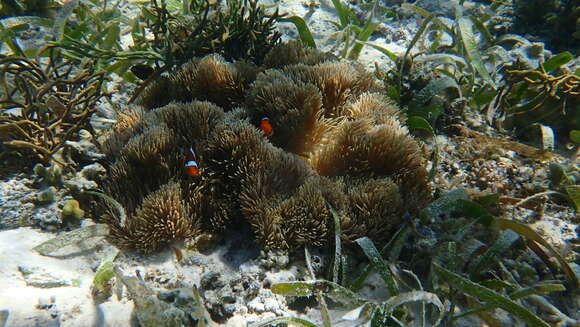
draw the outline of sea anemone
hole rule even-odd
[[[271,121],[275,131],[270,139],[273,144],[293,153],[301,154],[311,151],[313,144],[319,142],[329,127],[329,122],[322,119],[322,97],[318,89],[313,85],[291,79],[280,70],[269,70],[264,73],[260,74],[250,89],[245,106],[251,121],[256,122],[266,117]]]
[[[245,91],[256,76],[258,71],[257,67],[246,62],[228,63],[220,55],[210,55],[200,59],[194,59],[183,65],[169,76],[162,75],[157,78],[137,97],[136,102],[147,109],[152,109],[160,107],[173,101],[182,102],[189,102],[195,100],[207,100],[216,104],[226,110],[232,109],[243,102]]]
[[[228,63],[214,55],[192,61],[168,77],[161,76],[137,98],[142,108],[131,106],[123,112],[107,143],[109,177],[104,189],[127,209],[127,221],[122,225],[112,214],[108,221],[112,226],[112,239],[116,244],[146,252],[158,249],[175,239],[188,239],[200,233],[222,233],[225,229],[245,224],[251,227],[257,243],[267,249],[294,249],[304,245],[324,246],[332,240],[334,222],[330,207],[338,213],[343,232],[342,237],[348,244],[359,237],[367,236],[380,243],[387,240],[405,213],[418,211],[430,197],[424,158],[420,143],[411,136],[397,107],[384,96],[375,78],[358,66],[346,62],[326,61],[335,59],[311,49],[302,49],[293,44],[275,47],[265,60],[265,66],[259,68],[243,62]],[[186,154],[193,157],[199,170],[194,176],[184,173]],[[264,131],[259,122],[265,118],[271,123],[271,131]],[[160,101],[160,90],[168,90]],[[279,55],[286,50],[291,49],[287,56]]]
[[[182,191],[180,186],[176,181],[172,181],[163,185],[157,190],[149,194],[144,198],[142,203],[132,216],[126,222],[124,226],[116,222],[111,222],[111,238],[114,243],[123,247],[135,249],[141,252],[146,253],[158,250],[163,246],[175,240],[179,240],[188,238],[199,233],[200,217],[192,214],[192,210],[183,199]]]
[[[314,65],[329,61],[338,61],[338,57],[330,53],[321,52],[311,48],[304,47],[300,41],[294,40],[280,44],[273,48],[265,57],[263,64],[264,68],[277,68],[279,69],[290,65],[302,63],[308,65]]]

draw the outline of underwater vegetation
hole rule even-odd
[[[80,28],[73,29],[59,42],[53,42],[52,47],[66,49],[65,55],[75,58],[89,57],[99,61],[108,72],[114,72],[135,83],[137,78],[146,81],[143,86],[163,72],[186,63],[191,59],[213,53],[219,54],[228,60],[241,59],[256,63],[261,63],[265,55],[280,40],[280,33],[275,30],[275,24],[282,16],[276,12],[269,14],[255,0],[236,0],[220,1],[194,0],[181,2],[160,0],[153,0],[141,7],[141,14],[131,20],[129,24],[132,42],[128,49],[123,49],[120,44],[120,25],[125,22],[120,11],[115,8],[102,10],[80,6],[76,9]],[[75,33],[75,30],[85,30],[84,34]],[[95,23],[98,28],[94,30]]]
[[[578,142],[574,136],[580,128],[580,113],[577,109],[580,97],[577,57],[567,51],[554,55],[544,47],[543,43],[532,42],[521,36],[512,34],[496,35],[492,33],[494,24],[491,14],[479,17],[459,6],[455,12],[454,22],[450,27],[443,23],[443,18],[451,18],[440,12],[431,12],[410,3],[402,3],[402,8],[422,18],[421,26],[403,55],[397,55],[382,47],[368,42],[357,42],[377,49],[394,62],[395,67],[384,72],[377,67],[377,76],[383,80],[390,98],[404,108],[409,117],[416,116],[426,119],[435,130],[442,131],[451,124],[464,124],[469,114],[476,113],[486,116],[482,120],[507,135],[511,134],[527,141],[539,139],[538,125],[553,134],[552,143],[559,146],[573,147],[572,143]],[[498,2],[491,7],[511,7],[510,3]]]
[[[554,131],[560,136],[560,140],[568,141],[573,140],[572,131],[580,129],[580,75],[563,67],[557,70],[554,63],[560,60],[571,60],[571,53],[563,53],[553,57],[535,69],[523,69],[509,66],[506,70],[506,80],[510,82],[499,93],[494,102],[494,107],[499,107],[502,102],[507,107],[505,119],[502,123],[505,128],[516,127],[521,134],[535,123],[541,123],[553,127]]]
[[[580,8],[577,1],[571,0],[513,0],[515,19],[515,31],[521,32],[530,33],[543,38],[550,48],[559,51],[563,51],[567,50],[576,53],[580,48]]]
[[[103,96],[102,89],[105,74],[95,72],[91,66],[77,67],[71,61],[49,60],[43,63],[20,57],[13,56],[0,59],[0,123],[0,137],[2,152],[0,156],[4,165],[15,164],[15,160],[36,161],[48,162],[52,160],[58,160],[54,156],[64,145],[66,141],[75,140],[80,129],[91,129],[89,122],[91,115],[96,111],[95,104]],[[22,161],[17,165],[22,166]]]
[[[131,82],[136,79],[130,68],[145,68],[145,79],[155,69],[158,73],[183,63],[196,56],[202,56],[208,53],[218,53],[228,59],[244,59],[259,63],[280,37],[274,30],[274,23],[279,17],[277,12],[268,17],[256,1],[231,0],[226,2],[190,1],[178,12],[165,1],[152,1],[142,8],[142,14],[131,21],[131,33],[134,45],[125,50],[121,44],[121,24],[128,24],[116,6],[88,1],[68,1],[65,6],[57,6],[51,1],[2,1],[2,9],[13,10],[8,15],[19,16],[0,21],[0,39],[13,54],[2,59],[2,103],[0,109],[0,136],[3,158],[18,158],[29,157],[48,163],[60,149],[65,141],[77,139],[79,129],[90,129],[88,122],[94,111],[94,104],[103,97],[102,84],[114,72]],[[27,48],[23,40],[35,25],[45,31],[48,43],[42,47]],[[53,8],[54,20],[45,19],[41,8]],[[42,60],[50,56],[49,62]]]
[[[191,238],[202,233],[216,233],[240,224],[249,224],[258,243],[268,249],[290,249],[303,245],[323,246],[329,243],[333,234],[331,207],[339,214],[345,242],[366,236],[382,244],[400,222],[405,213],[414,214],[430,200],[430,189],[427,182],[426,162],[420,143],[410,136],[398,108],[383,95],[373,76],[354,64],[336,61],[311,49],[304,49],[298,41],[273,47],[260,68],[241,62],[228,63],[219,54],[192,60],[168,76],[161,76],[144,90],[133,105],[121,112],[113,132],[103,144],[108,163],[108,176],[104,190],[125,208],[126,216],[111,208],[107,221],[111,229],[111,240],[120,246],[146,252],[156,251],[173,240]]]
[[[115,9],[98,11],[96,2],[81,1],[63,30],[60,41],[51,43],[51,50],[69,59],[92,58],[95,67],[122,74],[130,67],[143,69],[142,82],[130,105],[119,110],[116,124],[99,147],[106,155],[107,176],[102,186],[106,194],[104,224],[84,226],[34,248],[43,255],[69,244],[95,236],[107,236],[117,247],[147,253],[159,250],[175,241],[222,234],[227,229],[251,229],[257,243],[265,249],[304,250],[307,263],[309,247],[334,245],[335,251],[329,280],[317,280],[310,266],[312,280],[276,284],[264,287],[284,296],[316,296],[322,311],[327,310],[323,296],[373,325],[450,324],[474,314],[490,325],[512,325],[519,322],[532,326],[563,325],[577,326],[574,298],[579,285],[568,253],[562,254],[524,222],[492,216],[504,198],[501,194],[473,194],[461,189],[438,195],[432,203],[423,144],[408,134],[422,120],[424,130],[445,131],[453,115],[467,108],[487,105],[490,118],[501,104],[516,108],[536,98],[568,104],[577,94],[577,78],[561,68],[563,58],[556,55],[538,67],[509,66],[511,83],[501,80],[503,61],[491,49],[507,40],[498,37],[478,42],[474,30],[487,34],[474,17],[457,12],[453,26],[441,24],[440,15],[414,9],[424,20],[409,50],[426,34],[424,51],[416,55],[390,56],[398,66],[383,76],[384,85],[360,67],[296,43],[278,44],[274,36],[264,52],[236,48],[235,31],[221,28],[236,12],[216,13],[210,2],[188,2],[179,11],[154,0],[130,26],[136,48],[122,52],[119,43],[119,12]],[[94,290],[110,295],[111,278],[126,286],[135,304],[137,319],[161,326],[158,312],[170,312],[201,323],[207,312],[180,305],[184,297],[201,301],[195,290],[174,290],[154,295],[138,277],[126,277],[116,269],[117,250],[104,257],[95,275]],[[376,24],[371,20],[363,22],[350,17],[342,21],[344,48],[340,56],[355,58]],[[222,20],[212,41],[198,50],[185,48],[208,41],[196,39],[192,25],[178,26],[201,17],[181,17],[198,10]],[[577,189],[577,169],[551,166],[551,194]],[[373,269],[385,284],[384,298],[368,299],[360,290]],[[75,221],[85,216],[82,198],[65,202],[62,220]],[[481,174],[489,184],[513,182],[497,173],[497,166],[482,161]],[[48,184],[60,184],[60,172],[37,165],[34,171]],[[155,51],[150,46],[144,29],[159,29]],[[478,147],[505,141],[481,135],[473,143]],[[252,22],[271,23],[270,17],[256,14]],[[295,318],[278,318],[274,323],[298,323]],[[517,204],[530,203],[536,195],[517,200]],[[250,32],[239,37],[264,37],[264,34]],[[457,115],[452,123],[466,123],[463,116]],[[84,189],[83,195],[105,195]],[[436,153],[431,172],[438,170]],[[546,101],[546,109],[560,109]],[[21,137],[18,129],[7,137]],[[519,50],[538,48],[527,44]],[[336,10],[342,2],[332,1]],[[406,113],[398,108],[408,105]]]
[[[237,0],[217,1],[195,0],[185,1],[182,12],[175,13],[168,10],[166,1],[152,0],[150,6],[143,10],[148,29],[153,35],[153,40],[147,41],[150,46],[157,52],[163,55],[167,63],[178,65],[182,64],[195,57],[199,57],[212,53],[220,54],[227,60],[244,59],[260,64],[267,52],[279,41],[280,33],[275,31],[274,24],[280,16],[276,12],[269,16],[256,0]]]
[[[51,9],[56,9],[59,5],[52,0],[5,0],[0,3],[0,18],[25,15],[46,16],[51,12]]]
[[[197,0],[185,1],[179,10],[169,8],[170,1],[151,0],[150,5],[142,8],[143,14],[135,19],[132,29],[133,46],[128,54],[140,52],[144,54],[138,61],[119,57],[119,69],[126,70],[129,66],[133,75],[144,81],[132,98],[131,103],[149,83],[165,72],[188,62],[192,59],[210,54],[218,54],[227,60],[244,60],[250,63],[261,64],[265,56],[280,40],[281,34],[275,30],[275,24],[284,17],[276,11],[267,15],[264,8],[254,0],[237,0],[219,1]],[[152,34],[152,39],[147,33]]]
[[[266,9],[256,1],[242,0],[215,1],[199,0],[178,1],[172,0],[151,0],[141,6],[141,14],[131,18],[122,13],[117,4],[97,1],[68,1],[62,6],[49,6],[53,1],[11,1],[2,2],[3,8],[21,8],[10,14],[11,18],[0,20],[0,40],[13,54],[30,59],[40,56],[46,56],[47,51],[82,65],[88,60],[92,60],[96,71],[104,71],[106,75],[115,73],[132,83],[145,80],[153,74],[158,75],[193,58],[216,52],[229,60],[245,59],[251,62],[261,63],[265,55],[280,40],[280,34],[275,29],[275,23],[283,18],[278,12],[266,13]],[[25,47],[22,43],[39,28],[43,31],[43,36],[48,43],[43,46]],[[41,4],[50,7],[50,20],[44,12],[22,11],[28,7],[40,10]],[[121,39],[129,32],[132,40],[129,46],[124,45]]]

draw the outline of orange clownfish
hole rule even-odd
[[[270,119],[267,117],[263,117],[260,122],[260,129],[266,137],[270,137],[271,136],[273,132],[273,128]]]
[[[190,147],[187,153],[186,157],[185,170],[187,175],[191,177],[194,177],[199,176],[200,173],[196,158],[195,152],[194,152],[192,147]]]

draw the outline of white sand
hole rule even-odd
[[[94,275],[89,261],[94,255],[86,255],[82,252],[74,256],[75,252],[83,251],[82,247],[72,246],[68,247],[65,256],[57,257],[40,256],[31,249],[55,235],[46,233],[28,228],[0,231],[0,309],[8,309],[10,313],[7,326],[57,326],[56,321],[60,321],[60,326],[129,326],[129,320],[133,305],[125,300],[120,303],[113,296],[110,302],[97,306],[93,302],[91,295],[91,286]],[[24,266],[29,268],[38,267],[44,273],[69,282],[74,286],[43,288],[27,286],[24,277],[17,267]],[[51,302],[51,296],[55,299],[53,307],[46,309],[38,309],[39,301]],[[51,314],[59,316],[51,318]],[[103,324],[96,323],[104,320]]]

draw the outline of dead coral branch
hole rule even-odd
[[[2,156],[16,154],[23,158],[31,155],[43,161],[48,161],[64,145],[65,141],[76,139],[79,129],[90,129],[89,120],[95,110],[94,106],[106,94],[102,93],[102,86],[105,76],[103,72],[95,72],[90,66],[77,70],[72,62],[59,62],[50,60],[45,64],[19,57],[7,57],[0,60],[0,140],[4,146],[12,150],[4,152]]]

